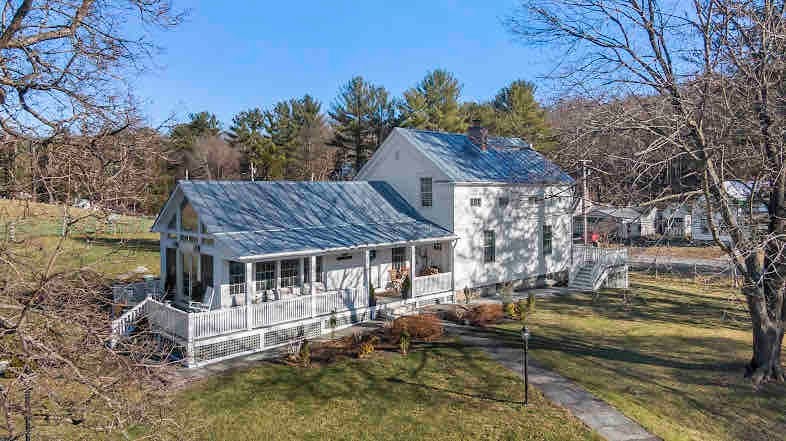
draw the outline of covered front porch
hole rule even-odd
[[[167,268],[166,275],[161,282],[166,293],[164,301],[186,312],[197,313],[273,303],[299,306],[275,308],[295,312],[299,319],[308,310],[312,316],[331,312],[336,302],[329,300],[350,295],[354,299],[370,295],[373,286],[374,298],[371,302],[391,298],[410,299],[425,295],[453,290],[452,257],[452,240],[436,240],[402,244],[390,244],[354,249],[329,251],[325,250],[281,256],[253,256],[230,259],[219,258],[187,243],[167,248],[162,254],[163,266]],[[407,278],[412,281],[408,290],[403,289]],[[285,321],[291,317],[280,317]]]

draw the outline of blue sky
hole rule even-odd
[[[234,113],[254,107],[268,107],[277,101],[310,93],[322,102],[325,111],[336,95],[339,86],[355,75],[360,75],[398,95],[421,79],[429,69],[443,68],[453,72],[463,84],[463,100],[485,100],[510,81],[521,77],[540,84],[539,97],[548,97],[547,85],[538,79],[555,64],[538,50],[524,47],[506,32],[500,21],[516,7],[516,0],[497,0],[345,1],[341,0],[285,2],[261,1],[254,2],[192,1],[175,1],[175,6],[191,10],[187,21],[179,27],[155,36],[165,51],[155,60],[158,67],[134,80],[133,86],[154,126],[172,114],[181,121],[191,112],[206,110],[213,112],[228,126]]]

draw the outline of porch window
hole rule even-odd
[[[316,282],[324,282],[323,275],[323,256],[317,256],[315,260],[316,262],[316,268],[315,272],[316,276]]]
[[[240,262],[229,261],[229,280],[230,284],[245,283],[245,264]]]
[[[509,203],[509,198],[505,196],[501,197],[498,197],[498,206],[502,208],[506,207]]]
[[[275,262],[259,262],[255,264],[255,277],[259,287],[266,290],[273,289],[275,286]]]
[[[401,270],[405,265],[405,248],[403,247],[392,248],[392,267],[396,270]]]
[[[201,280],[203,288],[212,287],[213,285],[213,256],[209,255],[202,254],[200,257],[201,261],[200,264]]]
[[[304,259],[303,257],[304,265],[303,264],[304,271],[304,283],[310,283],[310,259],[309,257],[305,257]]]
[[[181,229],[184,231],[191,231],[196,232],[199,224],[197,214],[191,205],[191,204],[185,201],[181,206],[181,213],[180,217]]]
[[[489,263],[495,261],[495,235],[494,231],[489,230],[485,230],[483,234],[484,234],[483,248],[483,258],[484,263]]]
[[[281,263],[281,287],[293,287],[298,285],[298,278],[299,264],[298,259],[282,260]]]
[[[480,207],[481,205],[481,198],[470,198],[470,206],[473,207]]]
[[[420,178],[421,203],[423,207],[431,207],[433,203],[433,191],[432,178],[428,177],[423,177],[425,178]]]
[[[552,252],[552,227],[549,225],[544,225],[543,228],[542,245],[543,255],[550,255]]]

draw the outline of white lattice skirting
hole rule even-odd
[[[331,319],[328,315],[280,325],[241,332],[199,340],[189,344],[184,344],[186,352],[185,363],[187,367],[199,367],[233,358],[269,350],[313,338],[366,321],[372,320],[381,309],[401,306],[399,301],[393,304],[379,305],[336,314],[335,327],[331,329],[330,325]],[[435,304],[448,303],[453,303],[454,297],[451,292],[437,294],[419,297],[409,301],[417,308]]]

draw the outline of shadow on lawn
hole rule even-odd
[[[117,237],[119,238],[101,237],[71,236],[73,240],[87,244],[102,246],[112,248],[121,248],[130,250],[156,252],[160,251],[158,239],[132,238],[127,238]]]
[[[273,363],[263,363],[245,374],[220,375],[210,381],[208,390],[233,392],[214,395],[208,392],[201,400],[205,405],[218,408],[239,407],[251,409],[260,405],[259,400],[284,400],[296,403],[338,400],[358,401],[364,403],[364,412],[382,417],[391,407],[404,408],[416,403],[422,406],[438,406],[454,404],[458,400],[478,400],[517,405],[521,403],[508,395],[518,389],[510,386],[512,381],[518,381],[515,376],[482,357],[472,347],[457,341],[421,343],[406,358],[391,352],[376,354],[377,359],[365,360],[349,359],[316,368],[301,368]],[[254,375],[255,369],[259,369],[260,375]]]
[[[590,316],[595,315],[601,318],[612,320],[639,320],[649,322],[654,325],[663,324],[670,325],[679,324],[711,329],[722,328],[747,331],[749,324],[747,312],[722,298],[712,298],[698,294],[678,295],[679,291],[648,285],[631,285],[633,293],[628,296],[628,303],[624,303],[622,294],[617,291],[602,291],[595,297],[586,293],[569,293],[547,302],[541,302],[537,308],[551,312],[576,316]]]

